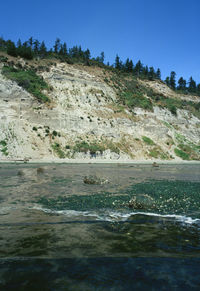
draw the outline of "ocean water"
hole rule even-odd
[[[0,164],[0,290],[43,290],[59,291],[64,290],[159,290],[200,290],[200,165],[196,164],[176,165],[162,165],[157,168],[147,165],[111,164]],[[84,176],[96,176],[102,184],[93,185],[84,183]],[[131,209],[128,202],[132,199],[136,202]]]

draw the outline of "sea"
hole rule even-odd
[[[31,290],[48,291],[78,290],[82,291],[105,290],[119,291],[140,290],[200,290],[200,164],[165,164],[154,167],[149,164],[62,164],[0,163],[0,290],[31,291]]]

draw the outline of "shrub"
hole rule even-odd
[[[185,152],[177,148],[175,148],[174,151],[176,155],[184,160],[189,160],[190,157],[188,156],[190,155]]]
[[[154,149],[150,151],[149,154],[150,156],[154,158],[158,158],[159,156],[159,152],[156,150]]]
[[[146,144],[151,145],[155,145],[155,144],[149,137],[143,136],[142,137],[143,140]]]
[[[16,69],[10,66],[4,66],[2,70],[2,73],[8,78],[12,80],[17,82],[19,86],[23,87],[26,90],[38,99],[38,101],[43,102],[48,102],[50,101],[48,97],[41,92],[44,89],[48,89],[48,84],[40,77],[33,71],[29,70],[26,71],[21,69]]]
[[[146,110],[152,110],[153,108],[151,100],[144,96],[142,93],[138,92],[123,92],[120,98],[124,105],[126,105],[130,108],[138,107],[142,108]]]
[[[60,158],[65,158],[65,154],[58,143],[55,143],[51,145],[52,148],[58,156]]]
[[[7,146],[7,142],[5,140],[1,140],[3,141],[0,141],[0,145],[4,146],[3,147]]]
[[[52,132],[53,136],[57,136],[58,135],[57,131],[53,130],[55,131]]]
[[[0,144],[3,148],[2,147],[1,151],[5,156],[8,156],[7,142],[5,140],[1,140],[0,143]]]

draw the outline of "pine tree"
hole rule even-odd
[[[146,78],[147,78],[149,74],[149,70],[148,66],[144,66],[146,67],[143,67],[142,75]]]
[[[177,89],[180,90],[184,90],[182,91],[186,90],[186,80],[183,79],[183,77],[180,77],[178,81],[178,85]]]
[[[4,37],[0,37],[0,50],[4,50],[6,46],[6,41],[2,38]]]
[[[133,63],[131,59],[130,61],[128,57],[124,65],[124,70],[129,73],[133,72]]]
[[[189,82],[188,91],[192,93],[194,93],[196,90],[196,82],[192,79],[194,78],[190,77]]]
[[[169,84],[172,89],[176,89],[176,79],[175,81],[176,74],[173,70],[170,75]]]
[[[64,42],[63,47],[63,54],[66,55],[67,55],[67,47],[66,42]]]
[[[10,56],[16,57],[17,55],[17,50],[15,44],[15,43],[9,40],[7,42],[7,54],[12,55]]]
[[[122,64],[118,55],[116,55],[115,61],[115,65],[114,65],[116,69],[120,70],[122,68]]]
[[[196,91],[199,96],[200,96],[200,82],[197,86]]]
[[[38,54],[39,52],[40,42],[37,40],[35,40],[33,44],[34,46],[34,48],[33,49],[35,54]]]
[[[152,80],[150,81],[154,80],[156,73],[155,75],[155,71],[153,67],[150,67],[149,70],[148,76],[149,80]]]
[[[101,52],[100,57],[100,63],[104,63],[105,56],[104,52]]]
[[[61,39],[57,38],[53,47],[54,47],[54,52],[57,54],[60,50],[60,45],[61,47],[60,40]]]
[[[143,70],[143,66],[140,60],[136,63],[134,70],[134,73],[139,76],[142,72]]]
[[[39,54],[41,57],[45,57],[47,54],[47,49],[43,40],[42,42],[39,49]]]
[[[168,75],[165,80],[166,85],[169,86],[170,86],[170,79]]]
[[[28,43],[32,50],[33,42],[33,37],[30,37],[28,41]]]
[[[88,60],[91,58],[90,50],[88,49],[87,49],[84,54],[85,55],[85,59]]]
[[[156,78],[160,80],[161,80],[161,72],[159,68],[158,68],[156,72]]]
[[[18,39],[17,43],[17,47],[18,49],[21,48],[22,44],[20,39]]]

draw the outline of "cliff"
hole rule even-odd
[[[178,94],[165,85],[162,81],[150,81],[137,79],[127,75],[119,74],[112,69],[89,66],[78,64],[71,65],[54,60],[36,60],[26,62],[22,59],[15,59],[11,57],[6,59],[2,57],[0,68],[0,160],[22,160],[26,159],[33,160],[75,159],[118,160],[183,160],[200,160],[200,118],[199,107],[200,97]],[[8,65],[23,70],[33,70],[48,85],[48,89],[43,89],[42,93],[49,98],[50,102],[43,102],[27,91],[25,86],[3,74],[3,67]]]

